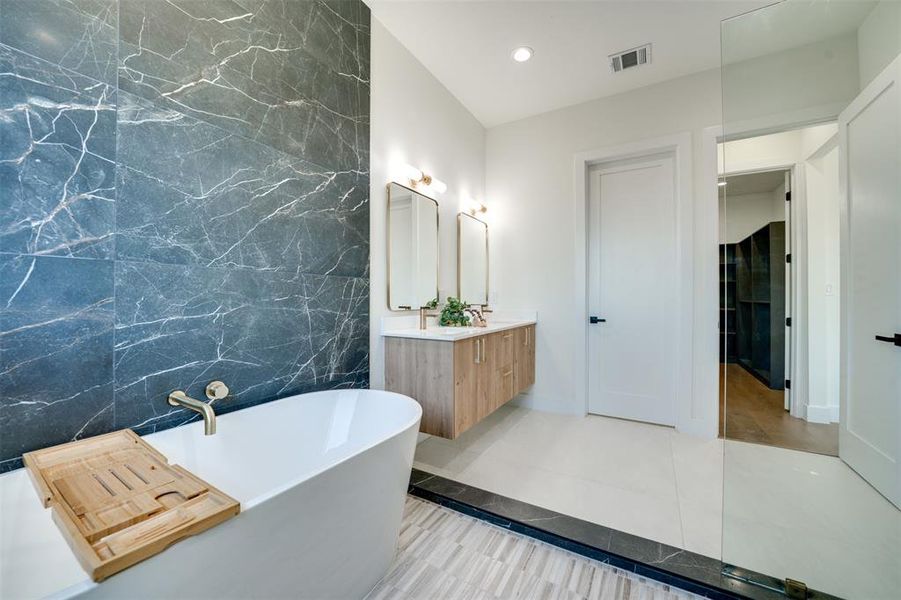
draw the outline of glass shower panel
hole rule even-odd
[[[807,588],[846,598],[897,598],[901,584],[901,258],[901,2],[789,0],[722,22],[723,136],[720,143],[722,436],[724,441],[723,558],[727,573],[776,589]]]

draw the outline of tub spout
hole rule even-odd
[[[180,389],[169,394],[168,399],[168,403],[173,406],[181,406],[197,412],[203,416],[204,422],[204,431],[205,435],[212,435],[216,433],[216,418],[214,410],[210,404],[197,400],[188,396]]]

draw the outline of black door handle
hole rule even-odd
[[[896,346],[901,347],[901,333],[895,333],[893,337],[889,336],[884,336],[876,335],[875,338],[878,341],[892,343]]]
[[[601,318],[594,316],[590,316],[589,319],[590,324],[594,324],[606,322],[606,319]]]

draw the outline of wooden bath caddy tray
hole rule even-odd
[[[239,513],[240,503],[178,466],[169,464],[166,458],[129,429],[24,454],[23,459],[44,506],[51,509],[54,518],[82,565],[97,582],[164,550],[171,544],[212,527]]]

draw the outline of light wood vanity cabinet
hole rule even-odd
[[[423,413],[420,430],[424,433],[454,439],[534,383],[535,356],[534,351],[534,324],[455,341],[391,337],[386,337],[386,389],[410,396],[421,404]]]
[[[535,336],[535,325],[529,325],[515,330],[516,334],[514,342],[516,355],[514,361],[514,390],[517,395],[535,383],[535,348],[534,344]]]

